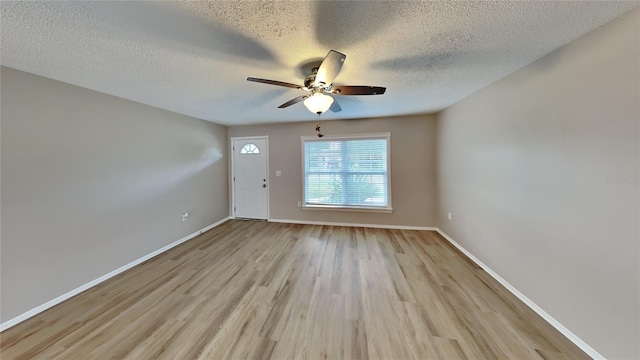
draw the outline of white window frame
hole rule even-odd
[[[384,133],[361,134],[347,135],[326,135],[320,138],[316,136],[301,136],[302,184],[302,210],[331,210],[352,211],[375,212],[382,212],[389,213],[393,211],[392,205],[391,182],[391,132]],[[305,195],[306,191],[305,150],[305,142],[319,142],[335,140],[358,140],[360,139],[386,139],[387,161],[387,170],[386,174],[387,178],[387,206],[365,206],[343,205],[307,204]]]

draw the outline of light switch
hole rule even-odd
[[[281,177],[281,171],[280,170],[276,170],[275,172],[275,176],[279,177],[280,175]]]

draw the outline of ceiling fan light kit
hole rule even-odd
[[[325,95],[321,92],[317,92],[312,95],[306,98],[303,103],[307,109],[311,112],[319,115],[327,111],[331,106],[334,100],[331,96]]]
[[[256,82],[285,87],[294,88],[309,92],[309,94],[297,97],[279,106],[278,108],[285,108],[301,101],[310,112],[319,115],[329,110],[333,112],[337,112],[341,111],[341,105],[330,95],[377,95],[384,94],[387,89],[383,87],[367,86],[333,86],[333,82],[339,73],[346,59],[346,55],[331,49],[318,68],[313,68],[311,73],[305,78],[303,86],[293,84],[279,81],[248,77],[248,81]]]

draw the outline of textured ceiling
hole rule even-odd
[[[322,114],[324,119],[354,118],[437,112],[637,6],[639,1],[521,1],[515,2],[461,1],[294,2],[283,1],[142,2],[57,2],[1,1],[1,61],[3,65],[198,118],[229,125],[276,122],[316,120],[301,103],[285,109],[277,109],[278,105],[303,93],[299,90],[247,82],[249,76],[302,84],[308,62],[322,59],[331,48],[348,55],[345,64],[334,84],[341,85],[371,85],[388,87],[385,96],[338,96],[343,112]]]

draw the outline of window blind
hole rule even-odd
[[[364,138],[336,138],[316,140],[304,140],[304,195],[305,205],[317,205],[374,208],[389,208],[389,178],[388,174],[389,160],[389,135],[380,137]]]

